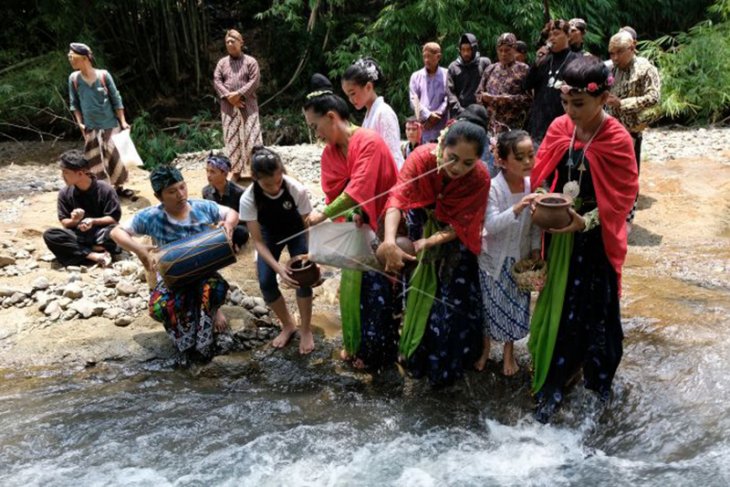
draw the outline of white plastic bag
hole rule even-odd
[[[358,228],[354,222],[324,222],[311,228],[309,238],[309,260],[322,264],[340,268],[364,271],[379,270],[384,269],[374,254],[379,242],[374,231],[367,225]]]
[[[121,162],[129,169],[143,166],[143,162],[136,149],[130,135],[130,129],[126,129],[114,134],[111,138],[120,156]]]

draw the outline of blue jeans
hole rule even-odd
[[[274,302],[281,296],[277,281],[277,274],[265,261],[259,253],[257,260],[257,267],[259,283],[264,300],[268,304]],[[302,234],[284,243],[280,244],[275,243],[281,239],[279,239],[269,235],[262,229],[262,236],[265,244],[275,259],[278,261],[284,248],[286,246],[291,257],[308,253],[308,247],[306,238],[306,234]],[[309,286],[296,289],[296,297],[311,297],[313,292]]]

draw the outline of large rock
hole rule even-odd
[[[63,289],[63,296],[67,298],[74,299],[80,299],[83,295],[83,290],[80,285],[75,282],[68,283]]]
[[[125,315],[123,315],[115,319],[114,325],[118,326],[123,327],[127,326],[132,323],[133,319],[129,316]]]
[[[119,293],[126,296],[130,295],[137,294],[138,289],[136,284],[130,282],[125,280],[122,280],[117,283],[116,288]]]

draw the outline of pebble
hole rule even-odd
[[[48,252],[39,257],[40,260],[44,262],[52,262],[55,258],[54,254]]]
[[[15,258],[21,260],[25,260],[30,258],[31,256],[29,252],[23,249],[22,249],[15,252]]]
[[[114,324],[117,326],[123,327],[127,326],[132,323],[133,319],[128,316],[124,315],[115,319]]]
[[[70,309],[65,310],[61,315],[61,319],[64,321],[69,321],[75,318],[78,314],[76,310]]]
[[[62,295],[67,298],[73,299],[77,299],[82,297],[84,293],[81,287],[77,283],[72,281],[64,287]]]
[[[87,299],[80,299],[70,304],[70,309],[77,311],[83,318],[89,318],[93,316],[100,316],[103,312],[107,305],[101,303],[97,303]]]
[[[61,307],[58,301],[55,300],[48,302],[43,311],[47,316],[56,315],[60,314],[61,310]]]
[[[68,275],[67,280],[67,282],[70,283],[81,281],[81,276],[79,272],[72,272]]]
[[[114,269],[105,269],[102,274],[102,278],[104,286],[110,288],[116,287],[117,283],[120,281],[120,277]]]
[[[81,267],[79,266],[66,266],[65,268],[67,272],[75,272],[80,273],[81,271]]]
[[[123,295],[129,295],[136,294],[138,290],[137,286],[131,282],[124,280],[122,280],[117,283],[116,288],[119,293]]]
[[[263,306],[256,306],[252,308],[251,312],[255,315],[260,317],[266,315],[269,311],[267,307]]]
[[[50,285],[49,281],[48,280],[45,276],[41,276],[34,280],[32,285],[34,289],[39,290],[47,290]]]

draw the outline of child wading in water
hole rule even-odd
[[[300,317],[300,353],[308,355],[314,348],[313,334],[310,327],[312,310],[312,288],[299,286],[288,273],[286,267],[278,262],[283,249],[287,246],[290,257],[308,253],[306,234],[301,233],[305,228],[304,220],[312,210],[308,192],[302,184],[285,174],[285,169],[278,154],[263,147],[254,147],[252,154],[252,168],[253,184],[247,188],[240,201],[240,220],[246,222],[258,254],[257,263],[258,278],[263,297],[267,304],[275,313],[283,325],[281,332],[272,342],[275,348],[284,348],[298,330],[277,285],[277,273],[285,284],[296,289],[297,301]],[[296,234],[300,234],[284,243],[278,243]]]
[[[525,337],[529,331],[530,315],[529,311],[530,293],[518,289],[511,271],[515,262],[530,256],[536,259],[539,255],[540,243],[540,229],[531,224],[530,205],[535,196],[531,194],[530,174],[535,162],[535,154],[531,138],[526,131],[514,130],[501,134],[497,142],[497,164],[502,170],[492,181],[484,224],[487,233],[479,259],[481,284],[486,321],[483,354],[474,366],[482,371],[490,355],[490,340],[504,342],[503,373],[508,376],[514,375],[519,369],[513,352],[513,342]]]

